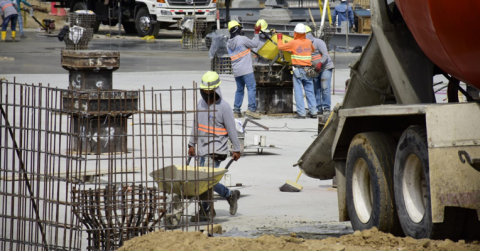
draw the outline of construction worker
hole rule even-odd
[[[312,64],[315,68],[315,71],[319,73],[318,76],[314,77],[314,89],[316,100],[317,105],[318,115],[323,115],[328,116],[330,112],[331,102],[331,82],[332,74],[334,66],[333,62],[328,53],[326,43],[322,40],[313,36],[312,32],[310,27],[306,26],[306,38],[310,40],[315,48],[315,49],[312,53]]]
[[[268,30],[268,23],[263,19],[259,19],[256,23],[257,28],[259,26],[261,27],[261,31],[259,35],[259,40],[258,45],[257,47],[252,49],[252,51],[257,52],[262,48],[264,44],[268,41],[273,34],[273,30]],[[254,55],[254,64],[268,64],[271,63],[267,60],[258,56],[259,55]]]
[[[241,106],[243,102],[245,86],[247,88],[248,96],[248,109],[244,114],[256,119],[261,119],[260,114],[256,112],[256,102],[255,98],[256,92],[256,84],[253,71],[252,60],[250,53],[252,48],[258,48],[259,34],[262,26],[255,26],[255,31],[254,38],[251,40],[243,35],[242,31],[242,26],[237,21],[233,20],[228,23],[228,27],[230,34],[230,38],[227,42],[227,48],[231,61],[233,74],[237,85],[237,89],[235,94],[234,109],[233,107],[234,116],[238,118],[242,116],[241,111]]]
[[[341,0],[341,2],[339,5],[335,6],[335,8],[331,16],[332,16],[332,20],[333,24],[335,24],[337,16],[338,16],[338,26],[342,26],[341,25],[342,22],[347,21],[347,17],[348,18],[349,26],[348,28],[354,28],[354,17],[352,8],[349,6],[347,0]]]
[[[195,117],[188,146],[188,152],[189,156],[194,156],[196,150],[199,157],[199,166],[211,166],[218,168],[221,162],[226,159],[229,151],[227,142],[229,138],[232,143],[233,147],[232,159],[236,161],[240,158],[240,143],[237,134],[235,120],[230,106],[222,97],[220,86],[221,82],[218,74],[213,71],[208,71],[203,75],[200,87],[200,92],[202,99],[198,102],[197,107],[198,114]],[[240,191],[236,190],[230,190],[220,183],[214,186],[214,191],[223,197],[226,198],[230,206],[229,210],[231,215],[235,215],[238,207],[237,202],[240,196]],[[212,207],[211,203],[206,202],[201,203],[199,213],[190,219],[192,222],[199,221],[208,221],[210,215],[216,216],[215,210],[211,211]],[[213,192],[210,190],[203,195],[203,199],[213,198]]]
[[[9,22],[11,22],[11,32],[12,40],[15,41],[15,28],[18,16],[18,14],[16,10],[17,6],[17,4],[16,3],[9,0],[0,0],[0,15],[1,15],[3,19],[1,35],[1,41],[4,42],[6,41],[6,30]]]
[[[25,34],[24,36],[23,25],[23,18],[21,12],[21,3],[25,3],[23,4],[31,8],[31,4],[24,0],[16,0],[17,8],[16,8],[18,15],[18,22],[20,34],[20,38],[26,38]],[[24,7],[24,10],[26,11],[29,9],[26,7]]]
[[[304,24],[299,23],[295,26],[294,33],[294,40],[287,43],[283,43],[282,38],[283,38],[281,33],[277,33],[277,44],[279,50],[291,52],[292,65],[296,107],[297,113],[297,118],[302,119],[306,119],[305,103],[304,105],[302,86],[304,90],[310,112],[308,117],[317,118],[317,111],[313,83],[313,78],[306,74],[305,67],[310,67],[311,63],[312,53],[315,49],[310,40],[306,39],[306,29]]]

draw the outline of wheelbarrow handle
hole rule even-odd
[[[233,163],[234,159],[231,159],[228,163],[226,167],[224,168],[227,169],[228,169],[231,164]]]

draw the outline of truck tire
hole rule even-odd
[[[160,26],[157,24],[152,24],[150,15],[147,8],[143,7],[144,8],[140,8],[136,15],[135,20],[135,25],[137,32],[140,37],[149,36],[151,35],[156,36],[158,35]]]
[[[136,34],[137,32],[135,23],[130,22],[128,23],[122,23],[124,29],[127,34]]]
[[[377,132],[358,133],[352,140],[348,152],[346,166],[346,187],[347,207],[352,226],[354,230],[363,230],[376,227],[381,231],[401,236],[402,232],[398,219],[395,206],[393,187],[393,173],[394,155],[396,147],[396,141],[388,134]]]
[[[429,164],[427,140],[427,135],[425,127],[421,126],[411,126],[402,133],[397,148],[394,169],[394,173],[395,199],[400,222],[405,235],[418,239],[423,238],[440,239],[449,238],[457,241],[461,236],[463,231],[463,225],[465,221],[464,214],[454,208],[446,208],[444,221],[443,223],[433,224],[432,220],[431,205],[429,171]]]

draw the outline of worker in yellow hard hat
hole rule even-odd
[[[200,93],[202,98],[197,105],[197,114],[195,114],[191,135],[188,145],[188,152],[189,156],[199,156],[199,166],[205,166],[219,168],[221,162],[226,159],[229,152],[228,139],[232,142],[233,148],[232,159],[236,161],[240,158],[240,144],[237,133],[236,124],[230,105],[222,97],[220,86],[221,82],[218,74],[213,71],[208,71],[203,75],[200,87]],[[217,193],[226,199],[230,206],[230,215],[236,214],[238,205],[237,202],[241,193],[237,190],[230,190],[220,183],[219,183],[212,189]],[[210,216],[215,216],[215,212],[210,202],[204,202],[199,205],[199,211],[196,215],[191,217],[190,221],[194,222],[203,221],[208,221]],[[200,200],[213,200],[213,192],[211,189],[200,196]]]
[[[251,40],[243,35],[241,31],[243,27],[236,21],[232,20],[228,24],[230,34],[230,38],[227,42],[227,49],[231,60],[232,70],[237,86],[237,90],[235,94],[234,108],[233,109],[235,117],[242,117],[241,106],[243,102],[245,86],[247,88],[248,96],[248,109],[244,114],[255,119],[260,119],[261,115],[256,112],[256,84],[254,75],[251,54],[251,49],[258,47],[259,35],[261,28],[260,24],[254,26],[255,33],[253,39]]]
[[[268,23],[263,19],[259,19],[256,23],[257,28],[259,25],[261,28],[261,32],[259,35],[259,40],[258,47],[253,49],[254,52],[258,52],[273,34],[274,34],[275,30],[268,30]],[[267,60],[258,56],[259,55],[254,55],[254,64],[268,64],[271,63]]]

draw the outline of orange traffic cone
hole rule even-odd
[[[55,16],[59,15],[58,14],[57,9],[53,6],[57,3],[53,2],[51,2],[51,10],[49,14]]]
[[[59,8],[58,11],[58,16],[66,16],[66,13],[65,8]]]

